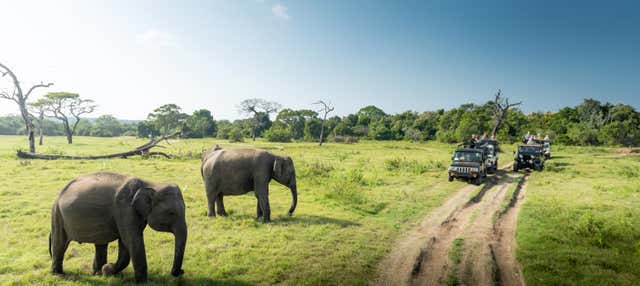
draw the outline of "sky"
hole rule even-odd
[[[92,117],[109,113],[121,119],[143,120],[154,108],[167,103],[178,104],[187,114],[202,108],[211,110],[215,119],[236,119],[242,116],[238,111],[238,103],[247,98],[264,98],[294,109],[318,109],[312,104],[321,99],[335,105],[334,115],[347,115],[366,105],[376,105],[390,114],[408,110],[423,111],[452,108],[464,103],[483,103],[491,99],[498,88],[513,101],[521,101],[524,112],[549,111],[578,104],[585,98],[631,105],[638,109],[640,96],[640,2],[634,1],[373,1],[343,0],[293,1],[249,0],[203,1],[60,1],[0,0],[0,62],[8,66],[17,74],[25,89],[38,81],[53,82],[55,86],[33,93],[32,101],[48,92],[61,91],[79,93],[81,97],[95,100],[99,107]],[[0,99],[0,114],[19,113],[16,103]],[[6,77],[0,79],[0,89],[10,87]]]

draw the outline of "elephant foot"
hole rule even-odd
[[[115,268],[114,264],[110,263],[106,263],[108,264],[103,265],[101,271],[102,275],[107,276],[115,275],[114,274],[114,268]]]
[[[61,277],[65,275],[64,272],[60,271],[52,271],[51,274],[53,274],[53,275]]]
[[[171,273],[172,276],[177,277],[182,276],[180,275],[184,274],[184,271],[181,269],[177,270],[172,270]]]
[[[271,222],[270,218],[264,217],[263,216],[262,222],[265,223],[270,223]]]
[[[218,212],[218,215],[223,217],[227,217],[229,215],[225,212]]]

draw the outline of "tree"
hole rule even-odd
[[[493,109],[494,125],[490,136],[495,136],[497,133],[509,109],[513,107],[521,104],[522,102],[513,103],[509,103],[509,98],[505,97],[502,97],[501,89],[499,89],[495,95]]]
[[[305,127],[304,131],[305,135],[305,140],[310,141],[314,141],[315,139],[320,137],[321,127],[322,124],[320,119],[314,118],[313,119],[307,120],[305,123]]]
[[[306,109],[300,110],[282,109],[276,117],[275,121],[279,124],[285,126],[290,130],[290,134],[293,139],[300,139],[304,137],[304,129],[306,121],[313,118],[317,118],[318,115],[316,111]]]
[[[41,98],[34,103],[29,103],[30,111],[31,113],[36,115],[36,119],[38,123],[39,135],[39,146],[43,145],[43,137],[45,126],[45,114],[47,106],[47,102],[45,99]]]
[[[90,113],[94,111],[96,106],[92,100],[86,99],[81,99],[78,94],[65,92],[53,92],[45,95],[47,113],[48,111],[51,115],[62,122],[67,140],[69,145],[73,143],[73,136],[80,121],[80,117],[81,115]],[[71,127],[70,117],[73,117],[73,124]]]
[[[93,125],[90,130],[90,135],[100,137],[109,137],[120,136],[123,130],[123,126],[121,122],[117,120],[114,116],[110,115],[102,115],[96,119]]]
[[[269,127],[264,126],[264,116],[269,122],[269,115],[278,111],[281,107],[281,105],[275,102],[267,101],[263,99],[254,98],[252,99],[247,99],[241,102],[239,108],[240,113],[250,116],[252,120],[252,130],[251,135],[254,142],[256,138],[258,131],[262,128],[264,129]]]
[[[18,104],[21,114],[22,120],[24,121],[25,127],[29,142],[29,152],[35,153],[35,145],[34,128],[32,118],[29,113],[27,107],[27,101],[34,90],[38,88],[53,86],[53,83],[46,84],[42,83],[36,84],[29,88],[25,94],[20,83],[20,82],[15,74],[7,67],[0,62],[0,75],[4,77],[8,75],[11,79],[13,87],[13,91],[11,93],[4,91],[0,91],[0,98],[11,100]]]
[[[209,136],[215,136],[216,130],[216,124],[212,116],[210,111],[206,109],[202,109],[200,110],[196,110],[186,121],[187,126],[190,130],[189,134],[184,134],[188,137],[197,138],[203,138]]]
[[[165,104],[153,110],[153,112],[148,114],[147,120],[153,125],[154,129],[158,131],[163,135],[167,135],[173,133],[177,131],[183,127],[188,115],[181,112],[181,108],[175,104]]]
[[[335,108],[329,104],[331,103],[327,103],[321,100],[318,100],[320,101],[313,103],[319,105],[320,105],[320,110],[319,108],[318,112],[323,114],[322,122],[320,132],[320,136],[319,145],[322,146],[324,139],[324,129],[328,113],[332,112]]]

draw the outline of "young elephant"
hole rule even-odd
[[[217,205],[217,215],[227,216],[223,202],[223,195],[240,195],[254,190],[257,201],[257,218],[262,218],[264,222],[270,222],[270,208],[268,195],[269,191],[269,182],[273,179],[291,189],[292,201],[288,214],[292,215],[296,207],[297,201],[297,190],[295,169],[291,157],[275,155],[264,150],[250,149],[237,149],[223,150],[216,146],[203,154],[201,170],[208,202],[208,216],[215,216],[215,205]]]
[[[183,274],[182,265],[187,236],[187,227],[185,219],[185,206],[179,187],[173,184],[156,184],[138,178],[107,172],[100,172],[79,177],[67,184],[53,204],[49,251],[52,258],[52,273],[63,274],[63,258],[70,241],[95,244],[95,255],[92,273],[110,275],[122,271],[132,259],[136,282],[144,282],[147,278],[147,266],[143,235],[143,231],[147,224],[154,230],[173,233],[175,237],[174,259],[171,274],[176,277]],[[108,243],[118,239],[118,257],[116,264],[106,264]]]

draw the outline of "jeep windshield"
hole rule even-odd
[[[454,162],[458,161],[471,162],[481,162],[482,160],[482,156],[480,152],[460,151],[456,151],[454,155],[453,160]]]
[[[541,146],[519,146],[519,150],[518,151],[519,153],[528,154],[538,154],[540,153],[542,149]]]

